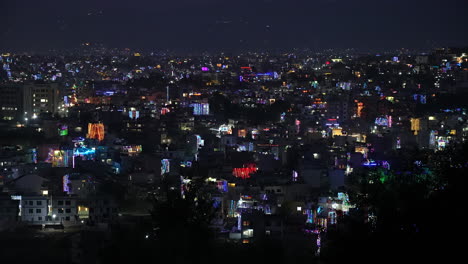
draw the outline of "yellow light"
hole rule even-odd
[[[336,129],[332,129],[332,137],[338,136],[342,136],[343,135],[342,133],[342,129],[340,128],[334,128]]]
[[[420,119],[418,118],[412,118],[410,119],[411,125],[411,130],[414,131],[414,135],[418,135],[418,131],[420,130]]]

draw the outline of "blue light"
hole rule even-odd
[[[75,148],[74,152],[74,156],[85,156],[95,154],[95,149],[93,148],[89,149],[91,148],[80,147],[79,148]]]

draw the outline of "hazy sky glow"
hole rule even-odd
[[[0,29],[0,48],[13,48],[20,49],[76,47],[81,42],[101,42],[110,47],[219,49],[228,48],[242,49],[307,47],[314,48],[344,48],[348,47],[363,48],[425,47],[451,45],[468,45],[468,29],[464,20],[464,13],[468,8],[468,0],[380,0],[239,0],[235,1],[219,0],[176,0],[166,1],[134,0],[77,0],[73,1],[57,0],[16,0],[12,1],[0,0],[0,8],[2,15],[2,25]]]

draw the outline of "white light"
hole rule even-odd
[[[337,203],[333,203],[332,206],[333,209],[335,209],[339,206],[338,205]]]
[[[302,209],[302,207],[298,206],[297,209],[297,211],[301,211]]]
[[[56,214],[54,214],[51,216],[55,219],[56,218]]]

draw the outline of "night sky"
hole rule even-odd
[[[383,49],[398,48],[428,48],[444,46],[468,46],[468,31],[465,14],[468,9],[468,1],[464,0],[373,0],[197,0],[173,0],[169,1],[147,0],[0,0],[0,9],[2,20],[0,31],[0,48],[5,49],[27,50],[57,48],[73,48],[84,42],[100,42],[109,47],[189,49],[199,50],[248,49],[272,49],[305,48],[318,49],[333,48]]]

